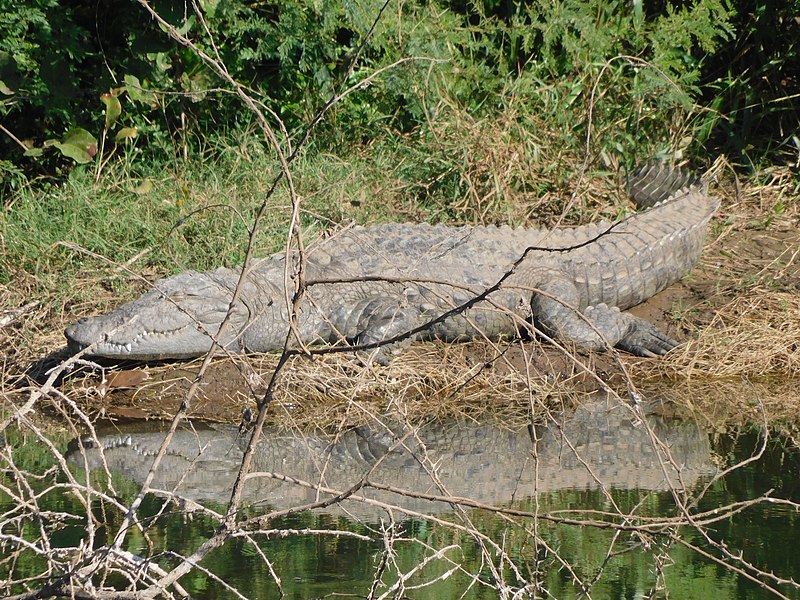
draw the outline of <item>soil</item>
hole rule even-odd
[[[648,366],[667,359],[641,359],[621,354],[574,354],[574,358],[543,343],[525,342],[448,344],[440,343],[416,344],[387,367],[365,366],[346,354],[330,354],[314,358],[296,357],[291,360],[277,387],[271,410],[276,420],[318,424],[353,417],[352,406],[357,405],[362,416],[373,410],[385,410],[391,405],[408,416],[436,416],[452,412],[470,417],[480,414],[490,405],[494,412],[525,408],[533,395],[550,395],[567,389],[579,393],[612,387],[625,390],[632,383],[659,391],[674,384],[646,381]],[[800,234],[797,217],[777,223],[724,227],[707,245],[700,263],[688,277],[630,311],[681,342],[690,341],[709,328],[720,309],[749,294],[779,293],[800,295]],[[92,415],[117,420],[168,418],[179,409],[200,367],[200,361],[148,365],[116,365],[73,373],[62,383],[62,390]],[[278,358],[274,356],[243,356],[214,360],[201,383],[188,415],[194,418],[208,421],[237,422],[250,417],[264,393]],[[623,372],[645,374],[636,381],[626,380]]]

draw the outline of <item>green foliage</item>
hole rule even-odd
[[[729,43],[731,14],[720,0],[695,0],[690,7],[671,3],[647,15],[623,2],[583,0],[481,4],[418,0],[388,7],[376,23],[382,4],[376,0],[330,0],[278,3],[233,0],[205,1],[202,15],[185,13],[183,4],[162,0],[151,5],[211,57],[217,52],[229,71],[281,119],[294,145],[316,112],[339,92],[369,82],[332,107],[294,167],[299,191],[306,199],[305,226],[391,217],[410,220],[521,223],[559,213],[583,157],[609,171],[654,154],[696,153],[715,127],[694,104],[703,86],[703,54]],[[146,259],[158,274],[189,266],[205,268],[241,260],[241,243],[255,206],[279,167],[236,96],[213,91],[224,84],[196,53],[173,42],[136,2],[127,10],[111,9],[110,0],[100,0],[97,10],[65,9],[58,0],[9,5],[0,22],[3,49],[26,80],[0,77],[11,93],[1,107],[4,127],[27,147],[24,152],[3,129],[0,194],[22,186],[30,175],[56,176],[47,183],[37,182],[39,193],[3,196],[0,232],[6,259],[0,267],[2,281],[13,281],[16,269],[81,270],[81,260],[56,244],[65,239],[117,260],[127,260],[146,248],[157,248]],[[47,86],[44,67],[52,53],[76,59],[61,75],[81,94],[57,95]],[[282,218],[266,224],[263,253],[274,249]],[[277,196],[276,206],[288,204],[286,196]],[[581,204],[569,218],[580,220]],[[200,16],[213,36],[213,46]]]
[[[194,14],[181,2],[158,0],[151,6],[209,56],[218,56],[232,76],[247,86],[279,117],[288,135],[297,140],[316,112],[338,93],[367,80],[379,69],[387,69],[335,106],[312,139],[316,151],[348,155],[363,144],[419,132],[426,143],[436,141],[432,129],[453,116],[495,120],[513,105],[515,114],[538,113],[547,132],[559,136],[552,145],[576,155],[586,151],[609,166],[648,152],[697,155],[731,149],[756,154],[790,142],[792,118],[797,117],[791,92],[798,52],[798,0],[785,5],[775,0],[701,0],[685,1],[572,0],[465,3],[459,0],[414,0],[389,6],[376,22],[384,3],[377,0],[328,0],[302,1],[208,0],[200,4],[203,14]],[[105,135],[116,127],[112,140],[132,142],[114,151],[128,165],[148,161],[163,164],[202,148],[202,141],[215,133],[240,131],[251,119],[235,96],[215,91],[226,85],[195,51],[175,43],[135,1],[122,10],[110,0],[88,7],[61,0],[34,0],[20,4],[5,0],[0,16],[0,110],[6,131],[0,131],[5,188],[19,185],[20,173],[64,176],[81,159],[106,164],[110,154],[102,150]],[[73,151],[64,137],[79,128],[102,142],[99,156]]]
[[[58,0],[32,0],[17,3],[10,0],[3,0],[0,15],[0,89],[6,97],[0,106],[3,116],[12,115],[33,109],[36,113],[34,120],[47,120],[68,119],[73,101],[78,95],[79,69],[90,53],[85,41],[86,31],[77,24],[75,11]]]
[[[64,137],[63,141],[52,144],[59,149],[63,155],[74,160],[77,164],[89,163],[97,152],[97,140],[91,133],[81,128],[72,128]]]
[[[739,163],[752,169],[761,168],[768,161],[777,157],[791,160],[796,166],[800,143],[797,133],[800,122],[800,104],[798,95],[800,83],[800,0],[737,0],[734,4],[736,11],[732,23],[737,33],[730,42],[708,57],[706,68],[706,82],[698,101],[713,109],[701,140],[709,146],[721,148],[732,154]]]

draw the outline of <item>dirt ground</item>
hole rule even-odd
[[[565,353],[536,340],[462,344],[418,343],[386,367],[363,365],[347,354],[292,358],[280,377],[270,409],[273,421],[306,424],[324,424],[368,418],[369,412],[395,410],[411,418],[457,416],[472,418],[526,412],[534,400],[557,397],[566,390],[578,394],[609,388],[626,393],[632,384],[650,398],[694,397],[680,404],[700,405],[695,391],[705,384],[708,410],[718,413],[720,387],[736,381],[768,386],[761,396],[788,396],[773,413],[774,418],[784,418],[800,398],[793,385],[773,391],[778,381],[800,381],[800,229],[798,217],[787,217],[775,222],[736,219],[737,226],[725,226],[726,212],[721,213],[699,264],[687,278],[631,310],[684,344],[664,358],[641,359],[622,354]],[[200,361],[145,365],[110,365],[96,370],[80,369],[61,381],[61,392],[93,416],[118,420],[168,418],[179,408],[199,369]],[[240,422],[263,396],[278,357],[270,355],[214,360],[188,410],[190,417],[209,421]],[[41,380],[60,354],[33,367],[29,373]],[[734,407],[722,411],[724,420],[748,412]],[[736,343],[740,333],[748,339],[747,344]],[[56,394],[54,403],[64,401]]]
[[[529,414],[533,403],[561,401],[565,395],[601,391],[631,395],[638,392],[648,401],[667,399],[691,410],[701,409],[710,420],[760,419],[765,409],[771,421],[796,423],[800,378],[800,202],[792,195],[796,185],[790,172],[782,172],[777,183],[723,191],[723,207],[711,224],[702,259],[689,276],[631,311],[684,344],[660,359],[640,359],[622,353],[592,354],[561,350],[538,340],[416,344],[386,367],[363,364],[347,353],[291,357],[277,380],[270,410],[271,421],[306,425],[320,425],[368,419],[370,413],[392,411],[409,418],[463,417],[474,418]],[[180,407],[201,365],[199,361],[158,364],[107,364],[98,368],[80,367],[67,374],[47,395],[55,414],[65,414],[71,402],[94,417],[118,420],[168,418]],[[207,421],[238,422],[261,401],[278,359],[274,354],[214,360],[189,407],[188,416]],[[59,332],[63,324],[44,323],[49,338],[24,328],[24,308],[0,313],[0,348],[14,350],[6,353],[2,393],[6,400],[20,407],[38,391],[51,369],[66,357],[63,350],[44,356],[40,349],[64,344]],[[65,324],[81,315],[61,315]],[[37,311],[46,303],[32,303]]]

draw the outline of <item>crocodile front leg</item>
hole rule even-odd
[[[404,296],[398,297],[377,296],[363,301],[354,306],[351,318],[356,319],[355,330],[357,334],[350,339],[356,346],[380,343],[413,330],[418,325],[418,311],[412,307]],[[393,356],[411,344],[415,336],[409,336],[402,340],[379,346],[365,351],[368,358],[382,365],[387,365]]]
[[[580,310],[581,303],[580,294],[576,286],[568,277],[549,272],[547,278],[537,284],[538,291],[532,295],[531,306],[535,324],[548,334],[563,340],[569,340],[586,350],[602,350],[615,346],[635,355],[651,357],[664,354],[679,344],[647,321],[602,303]]]
[[[303,309],[300,313],[300,334],[307,343],[332,343],[371,347],[359,352],[362,358],[385,365],[391,360],[391,356],[411,344],[417,336],[411,335],[387,345],[386,341],[410,332],[419,325],[421,312],[418,290],[414,286],[382,281],[355,281],[335,284],[324,290],[312,282]]]

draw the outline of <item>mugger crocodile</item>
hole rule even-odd
[[[346,344],[369,348],[380,363],[415,339],[435,338],[452,341],[517,334],[531,322],[548,335],[592,351],[614,346],[638,355],[652,356],[666,353],[678,344],[645,320],[620,311],[640,303],[682,278],[700,258],[708,222],[719,205],[690,173],[648,163],[630,177],[631,198],[644,211],[617,223],[600,222],[571,229],[533,229],[502,227],[388,224],[347,229],[306,251],[306,289],[297,319],[297,330],[303,344]],[[80,320],[64,332],[73,351],[87,350],[87,354],[114,359],[150,360],[201,356],[209,350],[227,312],[241,270],[222,268],[212,272],[185,272],[157,282],[149,292],[107,314]],[[284,279],[286,254],[280,253],[252,264],[238,302],[232,308],[232,321],[218,341],[229,352],[267,352],[283,349],[289,325]],[[294,269],[299,257],[292,253],[290,269]]]
[[[318,496],[324,500],[358,483],[366,476],[371,485],[357,492],[361,497],[428,514],[453,510],[448,503],[418,497],[422,494],[468,498],[478,502],[503,505],[554,490],[610,488],[664,491],[674,488],[691,488],[714,471],[707,434],[692,420],[670,420],[654,415],[646,416],[647,425],[632,415],[629,407],[602,399],[588,401],[570,414],[557,417],[558,425],[536,425],[533,438],[526,428],[513,430],[501,425],[447,422],[421,426],[412,431],[400,423],[363,426],[332,435],[317,431],[305,433],[270,427],[264,432],[254,454],[253,471],[274,474],[249,478],[244,494],[247,503],[265,503],[277,510],[300,506],[316,500],[319,486],[329,489]],[[239,468],[246,439],[233,427],[218,425],[203,429],[182,429],[175,434],[152,483],[152,487],[194,501],[227,502]],[[98,434],[97,443],[90,438],[73,441],[67,459],[72,464],[92,470],[105,466],[139,483],[143,482],[165,435],[163,431],[141,431],[147,424],[137,423],[134,430],[116,430]],[[368,500],[350,499],[339,507],[359,517],[376,519],[382,515]],[[655,444],[651,432],[661,441]]]

